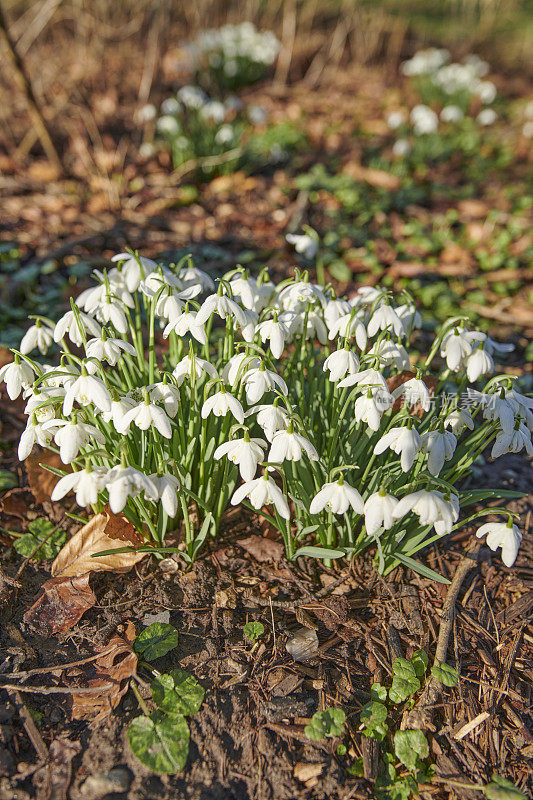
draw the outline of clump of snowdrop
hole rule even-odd
[[[206,537],[215,535],[229,504],[263,515],[282,535],[289,559],[302,554],[326,558],[351,557],[372,546],[378,568],[384,575],[400,563],[436,576],[413,557],[420,549],[459,528],[462,508],[472,502],[472,492],[462,492],[461,481],[481,452],[490,447],[493,459],[511,451],[532,454],[533,400],[518,391],[513,377],[493,375],[496,355],[509,349],[455,318],[441,327],[425,360],[410,347],[421,320],[407,292],[397,297],[383,287],[361,287],[352,297],[336,297],[331,286],[314,284],[303,271],[275,286],[264,269],[256,277],[239,267],[216,280],[194,267],[188,258],[166,266],[132,253],[120,253],[54,326],[50,320],[34,320],[12,362],[0,369],[11,401],[22,395],[28,420],[17,450],[22,461],[38,446],[58,453],[66,469],[51,495],[57,502],[73,493],[77,504],[124,514],[155,549],[163,547],[168,530],[184,531],[183,557],[193,561]],[[491,548],[501,547],[505,564],[513,563],[521,538],[515,524],[489,523],[480,528]],[[476,503],[497,496],[497,491],[475,491]],[[488,512],[481,508],[469,521]]]
[[[280,44],[274,34],[270,31],[259,32],[252,23],[247,21],[237,25],[227,25],[221,28],[205,30],[189,46],[198,82],[210,86],[214,85],[219,89],[232,91],[256,82],[265,76],[267,69],[275,62],[280,49]]]

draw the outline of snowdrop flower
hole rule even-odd
[[[326,302],[325,296],[322,287],[304,280],[299,280],[284,286],[279,295],[279,301],[283,308],[287,310],[295,310],[295,306],[299,304],[303,306],[308,303],[313,304],[320,303],[323,307]]]
[[[203,324],[198,321],[198,313],[194,312],[190,312],[186,310],[176,319],[174,319],[168,323],[163,332],[163,337],[167,339],[171,331],[174,331],[178,336],[183,337],[189,332],[200,344],[207,344],[207,335]]]
[[[410,115],[410,120],[413,126],[414,132],[418,135],[431,134],[436,132],[438,128],[438,116],[432,109],[425,105],[419,104],[412,109]]]
[[[111,258],[111,262],[123,262],[120,268],[120,274],[123,280],[127,290],[131,293],[137,291],[141,282],[152,272],[157,269],[157,263],[150,259],[142,257],[137,258],[128,253],[120,253]]]
[[[289,416],[286,408],[276,405],[276,399],[273,405],[263,405],[255,406],[246,412],[246,417],[257,413],[256,421],[263,430],[269,442],[271,442],[276,432],[280,430],[286,430],[289,420]]]
[[[223,388],[213,395],[207,398],[203,404],[201,411],[202,418],[205,419],[212,413],[216,416],[225,416],[230,412],[241,425],[244,421],[244,412],[240,402]]]
[[[264,440],[257,438],[250,439],[248,432],[246,430],[243,439],[236,439],[222,444],[214,451],[213,458],[217,460],[225,456],[239,467],[240,475],[244,481],[251,481],[254,477],[259,463],[263,461],[266,444]]]
[[[341,476],[337,481],[325,484],[321,490],[317,493],[311,502],[309,510],[311,514],[318,514],[325,508],[329,509],[335,514],[344,514],[348,511],[350,507],[358,514],[362,514],[364,509],[364,504],[361,496],[357,490],[347,483],[346,484]]]
[[[54,406],[61,403],[64,396],[65,392],[62,388],[56,389],[51,389],[41,386],[36,388],[34,392],[32,388],[25,389],[24,396],[29,398],[24,409],[24,413],[29,417],[34,412],[38,422],[43,423],[52,419],[55,417],[56,410]]]
[[[121,512],[125,506],[129,497],[134,497],[144,491],[147,497],[152,498],[158,495],[158,488],[150,478],[140,471],[130,466],[117,465],[110,470],[105,479],[105,486],[109,495],[109,505],[112,512],[116,514]]]
[[[491,108],[486,108],[479,112],[476,118],[477,123],[482,126],[489,126],[493,124],[497,119],[497,115],[495,111]]]
[[[70,385],[67,390],[63,403],[63,412],[64,416],[68,417],[72,410],[75,401],[82,406],[87,406],[92,403],[99,411],[109,411],[111,407],[111,396],[104,382],[100,378],[87,374],[86,368],[82,367],[81,373]]]
[[[409,494],[400,500],[394,510],[393,515],[394,519],[401,519],[411,511],[419,517],[422,526],[433,525],[438,535],[450,532],[458,517],[459,509],[457,496],[453,495],[447,498],[440,492],[436,490],[421,490],[414,493]]]
[[[65,313],[55,325],[54,334],[54,341],[58,344],[67,334],[72,343],[81,348],[83,342],[83,337],[77,322],[75,313],[72,310]],[[100,337],[101,333],[101,327],[93,318],[86,314],[78,312],[81,325],[85,334],[89,334],[93,337]]]
[[[522,535],[518,527],[513,523],[510,517],[507,523],[488,522],[480,527],[476,533],[476,538],[481,538],[487,533],[486,543],[492,551],[496,551],[500,546],[502,560],[505,565],[510,568],[515,563],[522,538]]]
[[[519,417],[524,420],[528,427],[533,431],[533,398],[528,397],[512,389],[506,392],[505,399],[514,407],[516,407],[516,412]]]
[[[5,381],[7,393],[11,400],[15,400],[20,394],[23,388],[29,387],[33,383],[34,377],[34,369],[26,362],[21,362],[19,356],[15,356],[14,361],[5,365],[0,368],[0,381]]]
[[[181,269],[179,273],[179,278],[185,288],[186,287],[197,284],[201,287],[202,291],[213,292],[215,288],[215,284],[211,277],[204,271],[189,264]]]
[[[401,467],[403,472],[408,472],[411,468],[417,455],[421,449],[422,443],[420,435],[415,429],[408,426],[402,427],[393,427],[385,434],[380,439],[374,447],[374,454],[379,455],[389,448],[399,455],[401,455]]]
[[[368,387],[381,388],[388,391],[387,383],[380,371],[373,369],[366,369],[357,373],[348,375],[338,384],[340,389],[341,388],[358,385],[362,388]]]
[[[278,514],[287,521],[290,517],[290,513],[287,501],[282,492],[273,480],[268,476],[268,472],[265,470],[263,476],[247,482],[240,486],[235,492],[230,502],[234,506],[238,505],[247,497],[252,505],[258,511],[265,505],[273,504]]]
[[[467,376],[469,381],[474,382],[484,375],[493,373],[494,367],[494,360],[484,347],[477,343],[477,345],[470,355],[467,357],[466,362]]]
[[[377,391],[370,390],[365,394],[357,398],[354,405],[354,417],[359,422],[365,422],[372,431],[379,430],[382,415],[392,404],[392,398],[389,392],[379,388]]]
[[[44,370],[45,378],[42,384],[43,390],[48,389],[58,390],[56,394],[60,395],[62,387],[67,388],[71,386],[74,381],[80,374],[79,370],[73,365],[65,363],[65,359],[63,357],[59,368],[45,365]]]
[[[393,365],[400,370],[408,370],[410,366],[409,354],[404,346],[389,339],[384,339],[375,343],[369,351],[369,355],[375,355],[379,360],[381,366],[389,366]]]
[[[162,402],[166,413],[172,418],[175,417],[179,409],[180,395],[179,390],[174,384],[168,383],[164,381],[149,385],[147,388],[149,392],[151,401],[155,403]]]
[[[491,453],[492,458],[497,458],[509,452],[519,453],[524,448],[529,456],[533,456],[533,446],[529,429],[522,422],[517,422],[514,428],[511,432],[502,431],[497,434]]]
[[[245,388],[247,401],[249,405],[257,403],[263,396],[267,392],[278,389],[282,394],[287,395],[288,391],[286,383],[276,372],[266,369],[262,362],[258,369],[251,369],[244,374],[243,381]]]
[[[272,440],[271,447],[267,461],[275,463],[281,463],[285,460],[292,461],[300,461],[305,451],[310,460],[318,460],[318,454],[316,450],[309,440],[299,434],[295,433],[291,422],[290,421],[286,430],[280,430],[275,433]]]
[[[460,107],[455,105],[448,105],[441,110],[440,117],[443,122],[456,123],[460,122],[464,117],[464,113]]]
[[[310,261],[316,256],[319,244],[318,239],[306,234],[296,234],[288,233],[285,237],[288,243],[293,245],[297,253],[303,254],[304,258]]]
[[[222,319],[226,319],[227,316],[234,317],[241,328],[246,326],[247,320],[245,313],[239,304],[226,295],[217,293],[210,296],[204,301],[197,315],[197,324],[204,324],[214,312]]]
[[[217,144],[227,145],[233,142],[235,134],[233,129],[231,125],[227,123],[221,126],[215,135],[215,140]]]
[[[275,288],[274,284],[268,279],[261,282],[251,277],[246,277],[242,274],[232,277],[230,284],[234,298],[238,298],[242,306],[258,313],[262,311],[269,303]]]
[[[298,335],[304,335],[306,340],[318,338],[319,342],[324,346],[328,340],[328,332],[325,324],[323,320],[322,315],[313,309],[309,309],[307,314],[303,313],[297,316],[293,328]],[[305,332],[303,329],[304,322],[306,322],[306,327]]]
[[[91,467],[87,467],[82,470],[68,474],[62,477],[55,486],[51,496],[52,503],[61,499],[71,490],[76,493],[76,503],[81,507],[85,507],[89,505],[95,505],[98,501],[98,496],[105,486],[107,472],[106,468],[99,466]]]
[[[126,396],[119,399],[117,395],[117,399],[112,399],[110,409],[109,411],[102,413],[102,419],[109,424],[111,422],[117,432],[124,435],[128,433],[129,429],[129,424],[124,426],[124,415],[135,406],[135,402],[132,398]]]
[[[328,301],[324,310],[324,318],[328,329],[343,316],[351,313],[352,308],[347,300],[336,298]]]
[[[419,329],[422,325],[422,319],[420,314],[414,305],[410,304],[400,304],[395,309],[396,314],[402,322],[406,335],[410,335],[414,329]]]
[[[154,473],[149,476],[149,479],[155,488],[155,493],[151,494],[145,490],[147,498],[154,501],[160,500],[164,510],[169,517],[173,518],[176,516],[178,505],[177,493],[180,488],[180,482],[175,476],[169,473]]]
[[[432,475],[436,476],[440,473],[445,461],[452,459],[457,443],[456,437],[452,432],[443,430],[435,430],[426,432],[422,436],[422,451],[428,454],[428,470]]]
[[[53,427],[44,428],[42,423],[38,422],[35,413],[33,413],[27,424],[25,429],[20,437],[18,449],[18,457],[20,461],[25,460],[30,454],[33,448],[36,443],[43,447],[47,447],[50,444],[54,431]]]
[[[483,409],[483,417],[487,420],[498,422],[504,432],[508,434],[512,434],[515,424],[515,417],[518,411],[518,405],[509,398],[509,394],[505,394],[503,389],[499,392],[489,393],[487,394],[468,388],[468,397],[478,402]]]
[[[54,430],[54,440],[56,444],[60,449],[60,455],[61,461],[65,464],[71,463],[77,456],[81,447],[85,446],[89,442],[94,441],[101,445],[105,445],[105,436],[94,426],[87,423],[78,422],[74,414],[72,422],[68,420],[54,420],[44,423],[43,428]]]
[[[136,405],[131,410],[127,411],[121,421],[121,425],[126,429],[133,423],[141,430],[147,430],[153,426],[165,439],[172,439],[172,430],[169,418],[163,409],[156,405],[154,401],[149,398],[148,390],[144,390],[145,397],[144,401]]]
[[[242,309],[245,317],[245,325],[241,327],[241,331],[244,341],[249,343],[253,342],[258,322],[259,316],[253,309]]]
[[[402,138],[394,142],[392,149],[393,154],[398,157],[404,157],[410,153],[411,149],[411,145],[407,139]]]
[[[481,81],[478,85],[476,89],[476,93],[479,98],[483,104],[489,104],[493,102],[496,98],[497,92],[495,85],[490,81]],[[484,124],[493,124],[490,122],[488,123],[481,123]],[[494,119],[497,117],[495,115]]]
[[[396,336],[400,337],[405,336],[406,332],[402,321],[393,308],[389,305],[385,303],[377,307],[373,314],[367,327],[368,336],[372,337],[381,330],[392,330]]]
[[[46,354],[53,340],[54,329],[37,318],[36,323],[27,330],[22,339],[20,345],[20,352],[25,355],[28,354],[37,347],[42,356]]]
[[[195,355],[193,358],[189,354],[180,360],[174,369],[172,373],[179,387],[183,383],[186,377],[192,378],[194,370],[194,376],[198,379],[206,374],[213,378],[217,378],[218,374],[216,368],[209,362]]]
[[[344,348],[333,352],[325,360],[323,366],[324,372],[329,371],[329,381],[336,382],[342,379],[347,375],[356,374],[359,370],[359,359],[347,345]]]
[[[351,312],[340,317],[335,322],[330,325],[328,338],[332,340],[339,336],[343,338],[350,338],[354,335],[358,347],[363,351],[366,347],[368,335],[366,327],[360,319]]]
[[[111,322],[124,334],[125,330],[120,330],[119,325],[123,326],[126,320],[122,307],[134,308],[134,301],[132,295],[121,282],[122,278],[120,273],[116,273],[114,281],[108,275],[96,273],[101,276],[102,282],[95,287],[86,290],[78,296],[77,303],[89,313],[96,316],[102,321]]]
[[[369,496],[364,504],[365,525],[367,532],[370,536],[374,536],[382,526],[385,531],[389,529],[395,524],[394,511],[399,501],[394,496],[390,495],[382,488],[377,492]]]
[[[405,121],[405,115],[403,111],[393,111],[388,115],[386,120],[388,127],[394,130],[400,127]]]
[[[251,356],[241,351],[230,358],[224,367],[222,373],[223,380],[230,386],[235,384],[237,379],[241,378],[248,369],[258,369],[262,362],[258,356]]]
[[[403,395],[405,405],[409,408],[418,404],[421,406],[424,411],[429,411],[431,403],[431,396],[429,391],[423,380],[417,378],[413,378],[398,386],[392,393],[392,397],[396,400]]]
[[[268,339],[272,355],[277,359],[281,358],[286,342],[290,341],[291,335],[290,331],[286,324],[278,320],[276,315],[273,319],[264,321],[257,326],[256,332],[260,337],[264,344]]]
[[[458,372],[465,361],[472,353],[472,338],[469,332],[461,328],[456,328],[444,336],[441,345],[440,353],[442,358],[445,358],[448,368],[454,372]]]
[[[131,355],[135,355],[135,348],[128,342],[121,339],[113,338],[107,338],[103,330],[101,338],[94,338],[89,340],[85,349],[86,353],[87,359],[95,359],[100,362],[105,361],[114,367],[122,357],[124,351]],[[97,365],[89,360],[86,365],[87,371],[91,373],[97,370]]]
[[[474,430],[474,422],[470,413],[465,409],[456,409],[447,416],[444,421],[444,426],[449,427],[453,434],[458,437],[466,427],[470,430]]]

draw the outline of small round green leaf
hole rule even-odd
[[[156,711],[148,717],[143,715],[136,718],[130,723],[127,733],[128,741],[133,754],[146,766],[153,771],[162,774],[173,774],[182,770],[185,765],[188,753],[190,732],[185,718],[180,715],[169,715]]]
[[[178,632],[173,626],[167,623],[153,623],[143,630],[139,636],[137,636],[134,642],[134,651],[146,661],[152,661],[157,658],[161,657],[177,646],[178,642]]]
[[[169,674],[162,674],[156,677],[151,686],[151,691],[154,702],[164,711],[170,714],[192,715],[200,708],[205,693],[203,688],[193,676],[177,668]]]
[[[491,783],[485,786],[482,790],[488,800],[526,800],[526,795],[509,781],[506,779],[496,774],[493,774]]]
[[[431,674],[444,685],[448,687],[455,687],[457,684],[459,675],[457,669],[443,662],[438,662],[431,668]]]
[[[260,636],[264,635],[265,629],[262,623],[257,621],[253,621],[245,624],[243,630],[245,637],[254,643]]]
[[[395,753],[399,760],[409,769],[413,771],[417,768],[418,760],[426,758],[429,754],[429,748],[427,740],[423,732],[419,730],[407,730],[403,731],[397,731],[394,736],[394,745]]]
[[[311,719],[310,723],[305,727],[304,731],[307,737],[313,740],[320,740],[326,737],[333,737],[342,735],[344,731],[345,717],[345,713],[342,709],[332,708],[316,712]]]

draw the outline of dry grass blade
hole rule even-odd
[[[75,576],[88,572],[124,572],[129,570],[147,554],[134,552],[113,554],[102,556],[94,556],[99,552],[122,548],[121,544],[117,545],[117,539],[109,536],[107,532],[109,521],[108,514],[99,514],[94,517],[66,543],[52,564],[51,572],[54,577],[62,577]]]

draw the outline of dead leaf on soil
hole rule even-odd
[[[104,528],[105,533],[109,538],[118,540],[129,543],[136,547],[140,546],[144,543],[142,537],[130,521],[123,514],[114,514],[111,510],[108,503],[104,508],[103,512],[107,517],[107,521]]]
[[[372,186],[384,189],[390,191],[397,191],[401,185],[401,179],[397,176],[382,170],[365,167],[355,162],[348,162],[343,169],[344,173],[356,180],[365,182]]]
[[[28,509],[32,502],[32,498],[31,494],[27,489],[19,488],[14,488],[4,494],[0,502],[0,506],[3,513],[9,516],[17,517],[25,520]]]
[[[250,554],[253,558],[259,562],[272,561],[278,562],[283,557],[284,547],[280,542],[276,542],[268,538],[253,535],[245,539],[239,540],[238,544]]]
[[[64,465],[58,454],[51,451],[44,450],[30,455],[25,462],[29,485],[37,503],[41,504],[46,501],[49,501],[53,490],[56,484],[60,480],[58,476],[48,471],[42,464],[68,472],[71,471],[68,465]]]
[[[95,661],[92,666],[95,676],[77,686],[72,686],[72,705],[71,714],[73,719],[86,719],[94,723],[99,721],[116,708],[129,687],[129,680],[136,670],[137,664],[137,656],[133,650],[133,642],[135,638],[135,627],[133,622],[129,621],[122,632],[115,634],[103,648],[103,655]],[[94,692],[76,692],[76,688],[86,688],[94,688]],[[77,677],[83,677],[88,673],[80,671]]]
[[[89,573],[73,577],[56,577],[45,582],[41,588],[41,593],[29,610],[25,613],[23,618],[25,622],[31,625],[43,636],[48,636],[67,631],[75,625],[86,611],[96,603],[96,597],[89,585]]]
[[[120,549],[123,545],[117,546],[117,539],[107,535],[107,527],[110,522],[109,514],[101,513],[94,517],[84,526],[65,544],[52,564],[51,571],[52,575],[64,577],[79,575],[88,572],[99,572],[103,571],[122,572],[128,571],[147,554],[145,553],[131,552],[92,557],[96,552]],[[112,523],[111,531],[116,524]]]

